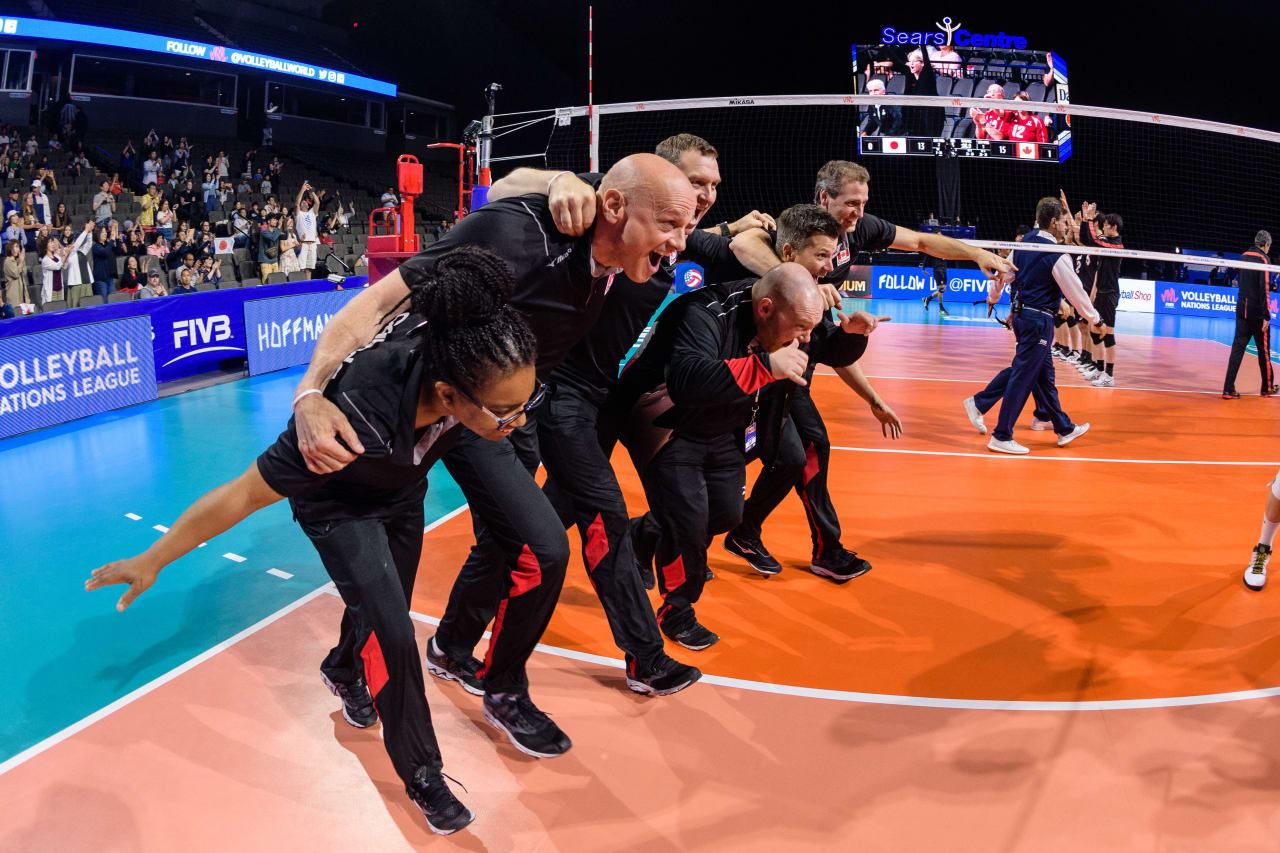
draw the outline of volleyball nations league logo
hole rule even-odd
[[[1177,294],[1175,289],[1171,287],[1167,287],[1161,294],[1162,302],[1166,308],[1177,306]]]

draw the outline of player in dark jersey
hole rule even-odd
[[[842,225],[831,272],[819,280],[823,284],[841,285],[858,253],[888,248],[923,252],[935,257],[972,261],[991,278],[1013,270],[1011,261],[940,234],[920,233],[891,223],[864,212],[869,198],[869,172],[859,164],[840,160],[827,162],[817,174],[814,200]],[[806,385],[793,390],[790,405],[790,417],[816,470],[804,474],[803,497],[815,548],[811,571],[838,581],[865,572],[870,565],[840,543],[840,524],[827,487],[830,444],[826,429]],[[738,258],[748,258],[758,267],[777,262],[771,236],[762,229],[752,229],[734,238],[733,247]],[[753,494],[776,494],[779,488],[784,496],[792,484],[776,482],[771,478],[784,476],[784,468],[765,467],[753,488]],[[756,550],[762,565],[768,553],[759,540],[749,541],[735,535],[738,545]],[[772,556],[767,556],[768,565],[778,565]]]
[[[949,312],[945,309],[944,300],[947,284],[947,267],[945,259],[938,257],[934,257],[932,270],[935,283],[935,292],[922,298],[923,305],[927,309],[932,300],[936,298],[939,304],[940,315],[948,316]]]
[[[606,613],[615,641],[625,654],[627,684],[634,692],[669,696],[698,680],[700,671],[669,658],[630,548],[628,511],[609,459],[617,440],[617,420],[604,404],[617,381],[620,361],[672,289],[677,255],[664,256],[659,271],[646,282],[611,288],[598,322],[551,373],[548,399],[538,419],[539,448],[548,477],[544,490],[566,526],[576,523],[581,537],[583,564]],[[523,169],[496,183],[490,193],[491,200],[524,190],[556,190],[555,206],[571,213],[556,217],[557,227],[590,226],[594,219],[593,190],[579,177]],[[691,229],[695,227],[715,201],[720,179],[717,150],[700,137],[681,133],[659,143],[655,152],[681,169],[697,194]],[[714,281],[731,257],[729,242],[717,229],[691,232],[683,257],[701,265],[707,277]],[[454,630],[451,643],[478,643],[487,619],[469,619],[469,634]],[[773,220],[755,212],[732,226],[741,229]],[[429,671],[443,677],[464,677],[429,661]]]
[[[1119,295],[1120,257],[1095,257],[1096,277],[1096,294],[1092,300],[1101,317],[1101,324],[1090,330],[1095,358],[1092,368],[1083,374],[1094,385],[1100,387],[1113,387],[1116,339],[1114,334]],[[1098,227],[1097,204],[1085,202],[1081,212],[1083,222],[1079,231],[1081,245],[1101,248],[1124,249],[1120,236],[1123,221],[1119,214],[1111,213],[1101,217],[1101,228]]]
[[[543,382],[596,322],[618,271],[643,282],[657,271],[664,255],[684,249],[686,229],[695,209],[695,192],[679,169],[653,154],[636,154],[622,159],[604,176],[596,192],[598,214],[590,230],[576,238],[558,232],[544,195],[528,195],[496,201],[469,213],[449,233],[353,299],[326,324],[301,385],[301,394],[323,387],[343,357],[338,348],[354,349],[373,337],[377,319],[390,313],[407,295],[402,273],[428,272],[442,253],[461,244],[489,248],[506,262],[516,280],[511,303],[527,317],[538,341],[537,371]],[[442,460],[468,501],[477,540],[451,591],[449,603],[427,651],[435,663],[445,659],[459,662],[450,670],[467,672],[463,686],[473,693],[483,691],[486,716],[500,724],[517,747],[538,755],[568,748],[554,722],[529,701],[526,664],[554,610],[570,554],[564,525],[532,476],[539,463],[536,425],[530,421],[496,444],[465,431]],[[362,449],[346,417],[318,394],[298,398],[295,421],[301,451],[312,469],[326,474],[349,463]],[[473,659],[472,623],[485,620],[498,603],[489,647],[483,665]],[[333,438],[340,431],[347,446]]]
[[[84,586],[88,590],[114,584],[130,585],[116,606],[122,611],[150,586],[165,566],[264,507],[286,498],[346,604],[340,640],[321,665],[324,682],[342,700],[344,718],[354,726],[367,727],[382,719],[384,745],[412,800],[424,813],[433,832],[448,834],[468,825],[474,815],[449,792],[426,698],[409,605],[422,549],[423,503],[429,469],[457,440],[464,427],[483,440],[499,441],[520,425],[539,395],[534,368],[535,340],[526,320],[508,304],[513,280],[502,261],[483,250],[462,247],[440,258],[433,271],[405,271],[404,282],[410,293],[410,310],[389,321],[373,343],[348,355],[323,394],[348,415],[365,451],[340,471],[322,474],[309,470],[298,447],[292,423],[244,474],[201,497],[144,554],[97,568]]]

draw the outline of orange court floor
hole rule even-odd
[[[1269,851],[1280,850],[1280,616],[1271,589],[1250,593],[1240,579],[1258,530],[1267,485],[1279,469],[1280,401],[1252,396],[1227,402],[1217,396],[1227,349],[1214,340],[1122,334],[1116,389],[1096,389],[1059,365],[1064,410],[1093,429],[1068,448],[1056,448],[1052,432],[1030,432],[1030,405],[1015,436],[1033,450],[1021,459],[990,454],[959,403],[1009,362],[1010,335],[996,325],[973,323],[885,324],[873,337],[863,368],[906,425],[901,441],[886,440],[864,404],[827,371],[815,376],[813,392],[832,438],[830,485],[848,546],[874,564],[871,573],[840,586],[808,573],[809,533],[799,500],[790,496],[764,530],[764,541],[787,569],[762,578],[713,542],[699,617],[722,641],[706,651],[667,650],[707,673],[702,682],[672,697],[646,698],[626,691],[618,652],[576,551],[555,616],[529,666],[533,697],[575,741],[565,757],[541,761],[519,754],[482,719],[479,698],[428,677],[428,697],[448,772],[478,819],[456,836],[434,837],[406,796],[380,744],[380,730],[348,727],[316,670],[335,635],[342,606],[331,587],[318,588],[197,661],[0,772],[1,851],[647,851]],[[429,527],[413,604],[424,645],[473,537],[465,509]],[[614,463],[633,514],[645,506],[637,478],[621,450]],[[1242,392],[1256,389],[1259,371],[1249,358],[1237,383]]]

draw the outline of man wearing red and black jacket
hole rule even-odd
[[[663,634],[687,648],[700,651],[720,638],[698,623],[694,609],[706,578],[706,552],[712,536],[733,528],[741,518],[747,454],[755,448],[760,391],[779,378],[801,383],[809,357],[802,348],[822,321],[824,304],[810,274],[796,263],[778,265],[757,281],[708,286],[678,298],[661,316],[649,340],[623,372],[616,400],[623,411],[630,410],[624,438],[643,483],[652,515],[661,530],[657,555],[659,589],[664,599],[657,618]],[[822,349],[848,349],[845,360],[854,361],[865,347],[865,336],[826,329],[820,334]]]
[[[1265,270],[1241,269],[1239,276],[1239,291],[1237,299],[1235,333],[1222,395],[1224,399],[1237,399],[1240,395],[1235,388],[1235,379],[1248,343],[1252,339],[1256,346],[1261,376],[1261,396],[1271,396],[1279,390],[1275,383],[1270,359],[1269,332],[1270,310],[1267,283],[1269,275]],[[1271,234],[1261,229],[1256,235],[1254,246],[1242,254],[1242,260],[1257,263],[1270,264]]]
[[[1089,330],[1095,354],[1102,350],[1102,365],[1095,357],[1093,365],[1087,368],[1082,375],[1098,387],[1114,387],[1113,377],[1116,339],[1114,334],[1119,295],[1120,257],[1100,256],[1094,258],[1096,273],[1096,293],[1092,302],[1102,318],[1100,324]],[[1085,203],[1081,210],[1082,222],[1078,232],[1081,245],[1101,248],[1124,249],[1120,236],[1123,221],[1118,214],[1111,213],[1101,217],[1101,228],[1098,227],[1097,203]]]

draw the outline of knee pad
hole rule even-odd
[[[1065,318],[1060,315],[1055,315],[1054,320],[1054,324],[1055,328],[1060,328],[1063,324],[1067,322]]]
[[[1116,344],[1116,339],[1114,333],[1107,333],[1102,337],[1103,344],[1107,347],[1114,347]]]
[[[1078,324],[1079,318],[1073,314],[1068,317],[1066,321],[1069,328],[1073,328]]]
[[[1103,336],[1100,334],[1091,332],[1090,335],[1092,342],[1095,346],[1099,345],[1103,340]]]

